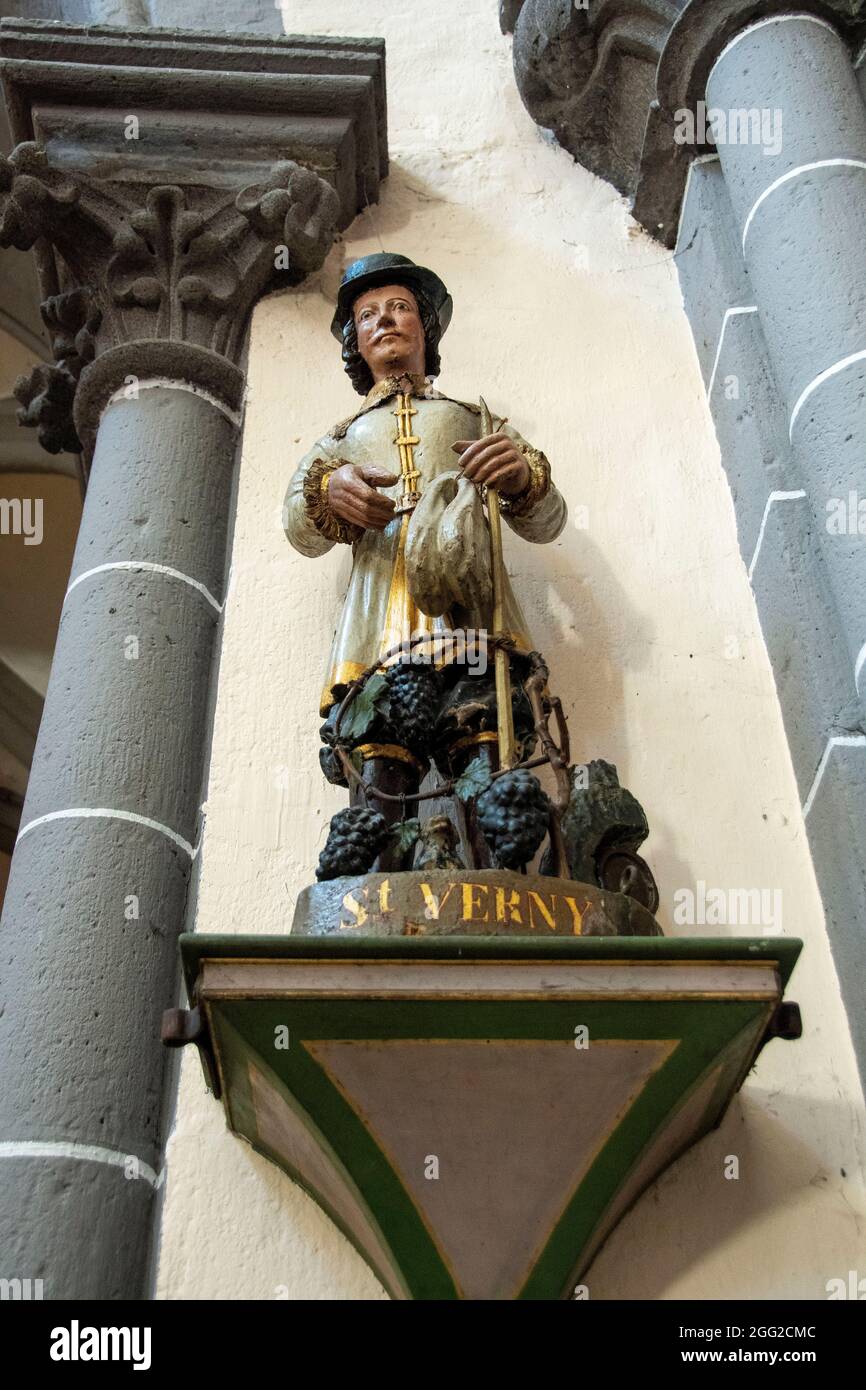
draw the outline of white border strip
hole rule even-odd
[[[710,72],[710,77],[724,57],[744,38],[758,30],[769,25],[798,20],[802,21],[811,22],[827,29],[841,40],[841,36],[836,28],[829,22],[813,14],[802,12],[792,14],[782,15],[763,19],[748,26],[736,35],[723,49],[716,60]]]
[[[808,816],[828,764],[833,748],[839,746],[861,746],[866,745],[866,734],[859,735],[842,735],[830,737],[824,751],[811,788],[803,808],[803,815],[804,819]]]
[[[316,961],[312,967],[305,961],[232,960],[215,959],[205,963],[199,984],[203,1001],[262,995],[285,1001],[309,998],[457,998],[469,995],[488,998],[539,997],[553,999],[645,996],[658,999],[670,994],[773,996],[779,990],[772,961],[690,961],[617,964],[563,960],[541,962],[425,961],[392,963],[368,960],[360,971],[356,961]],[[352,929],[340,934],[347,941]]]
[[[814,391],[828,379],[841,372],[851,365],[866,358],[866,350],[861,350],[839,361],[823,371],[804,389],[795,405],[790,418],[789,427],[789,439],[793,441],[793,429],[797,418],[805,402]]]
[[[185,573],[171,567],[152,562],[134,560],[110,562],[92,568],[77,576],[69,586],[64,597],[64,604],[74,589],[85,580],[97,574],[112,570],[121,570],[144,571],[162,574],[181,581],[201,593],[218,614],[222,612],[223,607],[206,586]]]
[[[40,826],[57,820],[87,818],[123,820],[156,830],[181,848],[193,860],[197,857],[198,850],[171,828],[157,821],[133,812],[108,808],[83,808],[79,807],[50,812],[37,817],[30,821],[19,830],[16,843],[33,830]]]
[[[741,306],[728,308],[725,313],[718,342],[715,358],[707,391],[707,398],[710,402],[713,390],[721,352],[727,327],[730,319],[735,316],[749,314],[757,312],[757,305]]]
[[[127,1164],[134,1163],[138,1177],[142,1178],[157,1190],[164,1183],[165,1168],[157,1175],[153,1168],[134,1155],[98,1146],[58,1141],[0,1141],[0,1158],[46,1158],[57,1157],[98,1163],[126,1170]]]
[[[179,379],[159,377],[142,379],[119,388],[110,396],[103,410],[102,415],[114,403],[137,398],[141,391],[159,388],[184,391],[202,398],[224,415],[237,429],[241,425],[241,415],[233,410],[217,397],[192,383]]]
[[[748,578],[751,582],[762,545],[769,513],[774,502],[801,499],[806,497],[806,490],[797,490],[793,491],[775,491],[771,492],[766,502],[755,548],[748,570]]]
[[[742,235],[742,248],[744,252],[746,240],[753,220],[759,208],[768,197],[781,186],[804,173],[827,167],[850,167],[866,169],[866,161],[838,157],[815,161],[796,167],[774,181],[759,197],[749,213],[745,223]]]
[[[859,651],[855,666],[854,673],[855,687],[859,695],[859,683],[860,677],[863,667],[866,662],[866,642]]]

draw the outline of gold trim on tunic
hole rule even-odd
[[[348,544],[353,544],[363,536],[363,528],[340,518],[331,508],[328,489],[332,473],[344,463],[342,459],[316,458],[310,466],[303,483],[303,494],[305,507],[308,518],[320,535],[333,542]]]
[[[327,683],[323,689],[320,701],[320,715],[325,716],[334,705],[339,703],[342,697],[337,697],[333,692],[335,686],[347,686],[353,681],[359,679],[367,668],[362,663],[345,661],[340,663],[329,673]]]
[[[409,592],[406,570],[405,551],[410,515],[421,496],[420,481],[421,475],[415,461],[414,450],[421,441],[412,431],[412,417],[418,413],[412,407],[411,394],[399,393],[397,408],[392,413],[397,420],[398,431],[393,440],[398,450],[403,492],[398,505],[398,511],[403,511],[379,650],[380,658],[395,648],[407,649],[412,639],[423,633],[433,634],[451,626],[448,614],[433,620],[421,610]],[[402,659],[403,651],[397,651],[386,664],[390,665]]]

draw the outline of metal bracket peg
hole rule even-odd
[[[781,1000],[777,1006],[768,1024],[762,1042],[761,1047],[774,1038],[786,1040],[799,1040],[802,1036],[803,1030],[802,1019],[799,1006],[796,1002]]]
[[[167,1009],[163,1012],[161,1027],[161,1041],[166,1047],[179,1048],[191,1043],[196,1045],[205,1075],[206,1082],[215,1097],[219,1098],[221,1094],[221,1086],[208,1031],[203,1015],[199,1007],[195,1005],[192,1009],[174,1008]]]
[[[170,1047],[180,1047],[190,1043],[201,1043],[207,1034],[199,1007],[195,1007],[189,1010],[178,1008],[166,1009],[163,1014],[161,1028],[161,1040],[164,1045]]]

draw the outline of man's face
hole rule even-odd
[[[359,350],[376,381],[399,370],[423,374],[425,362],[425,337],[417,303],[412,292],[405,287],[395,284],[375,288],[365,292],[354,302],[353,311]]]

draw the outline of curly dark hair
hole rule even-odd
[[[354,315],[350,314],[342,329],[342,356],[346,371],[355,390],[365,396],[372,388],[374,383],[370,369],[359,351]],[[437,376],[441,369],[439,346],[442,332],[438,316],[426,296],[413,286],[407,286],[417,304],[425,338],[425,375]]]

